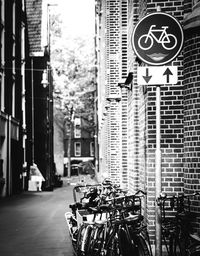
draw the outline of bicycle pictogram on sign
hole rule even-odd
[[[163,48],[167,50],[171,50],[175,48],[177,44],[177,38],[172,34],[168,34],[166,30],[170,27],[166,26],[162,26],[161,29],[156,29],[156,25],[152,25],[149,30],[147,34],[142,35],[139,39],[138,43],[139,47],[143,50],[148,50],[154,45],[154,41],[162,45]],[[158,33],[160,33],[159,37],[156,36],[156,33],[160,32]]]
[[[174,59],[179,53],[182,48],[183,42],[183,31],[181,26],[177,20],[173,17],[165,13],[157,12],[158,13],[153,13],[146,16],[140,21],[136,25],[134,29],[132,37],[132,41],[133,49],[137,56],[143,61],[148,64],[155,65],[162,65],[168,63]]]

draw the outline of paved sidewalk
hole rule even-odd
[[[73,198],[72,191],[74,186],[80,182],[80,177],[72,177],[70,181],[71,185],[69,185],[68,180],[64,177],[63,187],[54,189],[54,191],[48,192],[27,192],[10,198],[0,199],[0,255],[3,256],[73,256],[73,251],[64,216],[64,212],[69,211],[68,205],[73,202]],[[96,182],[89,177],[85,176],[85,182],[94,183]]]

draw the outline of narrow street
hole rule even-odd
[[[3,256],[55,256],[71,256],[73,255],[71,243],[69,236],[67,227],[65,222],[64,213],[69,210],[68,206],[73,200],[72,194],[73,186],[64,182],[64,186],[61,188],[57,188],[52,192],[26,192],[20,195],[14,196],[10,198],[0,199],[0,255]]]
[[[152,256],[150,246],[155,256],[177,255],[200,256],[200,0],[72,0],[0,0],[0,203],[0,256],[75,256],[74,248],[77,254],[108,254],[116,256],[133,254]],[[66,212],[71,212],[69,205],[74,203],[73,189],[76,184],[83,185],[83,188],[74,189],[74,195],[81,204],[74,205],[77,214],[67,215]],[[62,179],[64,185],[51,191],[53,186]],[[98,183],[98,188],[84,189],[86,184],[92,185]],[[100,217],[105,215],[108,220],[104,222]],[[91,226],[89,221],[92,217],[95,222]],[[98,209],[89,208],[97,205]]]

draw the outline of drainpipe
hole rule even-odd
[[[6,194],[9,196],[11,196],[12,192],[12,179],[11,162],[11,117],[12,116],[8,115],[7,122],[7,175],[6,190]]]
[[[31,90],[32,106],[32,165],[33,165],[35,161],[34,156],[35,156],[34,153],[34,85],[33,70],[33,57],[31,60]]]

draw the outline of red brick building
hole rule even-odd
[[[156,85],[137,85],[137,67],[148,66],[136,56],[132,46],[132,35],[135,25],[147,14],[156,12],[159,5],[162,12],[169,14],[176,18],[184,29],[184,46],[178,57],[166,65],[178,66],[178,84],[161,85],[161,143],[162,161],[161,165],[162,173],[162,191],[173,194],[181,192],[190,193],[200,190],[199,147],[199,110],[199,89],[200,85],[199,76],[200,69],[199,60],[200,56],[199,45],[200,21],[199,17],[200,1],[160,1],[108,0],[106,1],[96,1],[97,33],[97,52],[98,74],[97,79],[98,87],[98,110],[99,132],[98,140],[99,146],[99,180],[105,172],[112,180],[126,186],[133,192],[140,188],[147,191],[146,212],[150,234],[154,239],[155,229],[155,161],[156,139]],[[196,212],[200,211],[199,197],[192,202],[192,210]],[[199,232],[200,219],[197,220],[193,227]]]
[[[89,124],[88,120],[83,117],[77,116],[78,117],[75,116],[73,121],[72,124],[71,131],[69,130],[65,137],[64,142],[64,162],[65,166],[64,175],[67,175],[68,169],[68,147],[70,147],[70,155],[71,173],[72,175],[77,174],[77,166],[82,163],[83,164],[89,162],[91,167],[94,168],[95,162],[95,158],[94,137],[94,129],[90,127],[90,122]],[[71,132],[71,134],[70,145],[69,143],[69,132]]]

